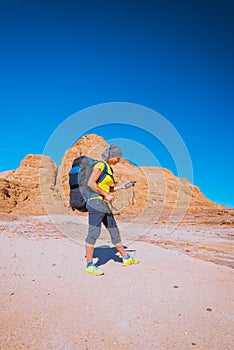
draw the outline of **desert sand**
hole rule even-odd
[[[233,226],[219,224],[215,222],[206,224],[188,220],[170,232],[170,223],[160,222],[153,225],[146,222],[128,223],[128,219],[121,216],[117,218],[127,250],[140,259],[140,265],[123,267],[120,259],[109,240],[108,234],[104,229],[96,246],[94,260],[105,272],[104,276],[92,276],[85,273],[85,257],[83,240],[85,236],[87,227],[85,215],[76,222],[73,216],[57,216],[56,220],[45,216],[38,216],[1,213],[0,218],[1,237],[0,252],[0,274],[1,278],[0,295],[0,350],[36,349],[45,350],[112,350],[127,349],[131,350],[152,349],[201,349],[218,350],[233,349],[234,340],[233,331],[234,308],[233,301],[233,248],[232,241],[234,234]]]

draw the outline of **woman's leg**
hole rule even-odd
[[[124,248],[122,242],[121,242],[117,244],[115,244],[115,246],[116,248],[119,253],[121,254],[122,258],[125,258],[127,254],[127,253]]]
[[[118,227],[112,212],[106,214],[103,219],[103,222],[105,226],[108,230],[110,234],[112,242],[115,246],[117,250],[121,255],[123,259],[123,264],[124,266],[128,266],[132,264],[136,264],[140,262],[138,259],[134,258],[126,252],[122,243]]]
[[[87,263],[89,263],[93,261],[94,246],[96,242],[96,241],[100,235],[101,229],[101,224],[103,220],[103,218],[105,214],[101,209],[102,207],[100,203],[99,204],[99,199],[95,200],[91,200],[89,204],[88,202],[87,208],[88,210],[88,222],[89,220],[88,234],[85,241],[86,241],[86,257]]]
[[[103,219],[103,223],[109,232],[111,237],[112,242],[116,248],[123,258],[127,255],[127,252],[125,250],[121,241],[120,233],[116,222],[114,217],[112,213],[109,213],[105,215]]]
[[[94,245],[92,245],[86,242],[86,258],[87,264],[93,261]]]

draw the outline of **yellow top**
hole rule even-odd
[[[107,162],[105,162],[106,165],[108,170],[107,170],[108,174],[107,174],[102,181],[97,183],[98,186],[107,193],[109,194],[110,192],[110,187],[114,186],[114,180],[112,176],[108,175],[109,174],[113,175],[111,168]],[[100,169],[101,173],[105,168],[104,161],[103,162],[99,161],[94,165],[93,169]],[[89,198],[91,199],[98,198],[102,199],[104,198],[100,195],[97,196]]]

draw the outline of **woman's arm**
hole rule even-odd
[[[115,192],[121,189],[124,189],[125,188],[124,185],[120,185],[118,186],[112,186],[111,188],[111,192]]]
[[[127,189],[133,186],[134,186],[135,182],[127,182],[121,185],[117,186],[115,186],[111,187],[111,192],[113,192],[117,191],[121,189]]]

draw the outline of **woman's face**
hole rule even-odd
[[[109,159],[108,162],[110,165],[114,165],[118,163],[120,161],[120,157],[113,157]]]

